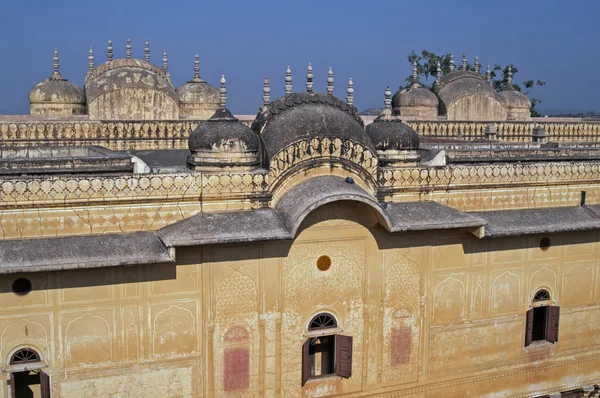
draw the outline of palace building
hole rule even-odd
[[[291,68],[285,72],[285,95],[272,101],[269,78],[265,79],[261,107],[255,117],[234,116],[228,109],[226,79],[222,76],[218,90],[200,78],[198,56],[191,81],[174,88],[165,51],[161,69],[151,63],[148,43],[142,59],[133,59],[129,40],[125,58],[114,58],[110,42],[107,62],[96,66],[92,51],[83,89],[62,77],[56,51],[53,75],[30,91],[31,116],[0,117],[0,361],[0,397],[439,397],[600,397],[600,124],[583,120],[530,118],[528,98],[512,90],[496,93],[479,71],[459,70],[438,77],[433,92],[414,84],[395,94],[385,89],[384,111],[371,124],[356,113],[352,80],[347,85],[345,101],[335,96],[333,71],[329,69],[325,93],[315,89],[312,65],[306,70],[306,90],[293,91]]]

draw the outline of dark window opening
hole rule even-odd
[[[311,366],[311,377],[316,377],[329,375],[334,373],[335,336],[333,335],[310,338],[309,355],[309,359]]]
[[[50,378],[45,372],[39,369],[29,370],[24,366],[24,371],[14,372],[10,374],[10,385],[13,398],[50,398]],[[28,348],[24,348],[14,353],[10,361],[11,365],[26,365],[35,363],[40,364],[40,358],[36,351]]]
[[[309,331],[316,330],[320,329],[333,328],[337,327],[337,323],[334,317],[330,314],[322,313],[315,316],[311,321],[308,328]]]
[[[549,249],[551,245],[551,241],[549,237],[543,237],[540,241],[539,245],[541,250],[546,251]]]
[[[28,363],[35,362],[39,362],[40,360],[39,355],[33,350],[28,348],[24,348],[14,353],[10,361],[11,365]]]
[[[556,306],[542,306],[531,308],[526,315],[526,327],[525,346],[529,346],[532,342],[541,341],[547,341],[553,343],[558,341],[559,318],[560,312],[560,307]]]

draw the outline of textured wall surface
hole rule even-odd
[[[548,250],[539,249],[540,236],[483,241],[462,232],[434,232],[389,235],[355,203],[337,202],[318,208],[307,217],[296,241],[192,247],[177,250],[177,265],[153,265],[0,276],[0,298],[4,306],[0,318],[0,357],[5,365],[16,347],[27,346],[36,349],[49,368],[54,397],[102,396],[311,397],[336,394],[380,396],[483,396],[494,393],[509,396],[522,396],[570,389],[600,382],[598,322],[600,311],[598,232],[551,235],[552,244]],[[325,310],[336,317],[343,334],[353,336],[352,376],[348,379],[333,377],[309,380],[303,388],[300,383],[301,351],[310,317]],[[552,304],[561,306],[560,341],[524,348],[525,316],[535,292],[542,287],[550,291]],[[31,279],[35,291],[19,297],[10,292],[11,282],[22,275]],[[332,267],[324,271],[317,269],[316,259],[323,255],[331,256]]]
[[[507,119],[507,110],[496,98],[488,95],[471,95],[456,99],[456,100],[446,105],[446,113],[448,120],[483,121],[503,121]]]

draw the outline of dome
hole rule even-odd
[[[81,88],[65,79],[59,72],[58,56],[58,52],[55,50],[54,61],[54,72],[49,78],[35,85],[29,92],[30,111],[30,115],[63,116],[85,114],[86,96],[84,92]]]
[[[433,107],[437,109],[438,105],[438,99],[432,91],[422,87],[410,87],[397,91],[392,98],[392,106],[394,109],[402,107]]]
[[[402,150],[415,150],[419,148],[419,138],[417,132],[399,119],[390,116],[386,116],[385,112],[375,119],[373,123],[369,124],[365,130],[374,144],[377,151]]]
[[[258,166],[260,162],[261,146],[259,136],[251,129],[240,122],[231,113],[227,108],[217,110],[211,118],[199,124],[189,137],[188,144],[191,154],[187,160],[189,167],[206,170],[225,168],[247,169]]]
[[[253,130],[262,136],[268,160],[272,158],[280,151],[296,141],[317,138],[336,138],[352,140],[358,143],[374,152],[373,144],[365,132],[363,123],[353,106],[347,104],[332,95],[317,93],[291,93],[270,103],[259,113],[252,126]]]
[[[166,71],[166,65],[161,69],[147,61],[129,58],[110,60],[88,72],[85,81],[85,90],[87,96],[89,119],[120,120],[177,119],[179,115],[178,97],[171,83],[169,75]]]
[[[529,111],[531,107],[531,102],[528,96],[516,90],[512,89],[513,90],[507,90],[497,93],[500,102],[504,104],[508,109],[513,108],[524,108]]]
[[[465,70],[459,70],[447,74],[441,78],[436,86],[436,91],[440,101],[440,114],[445,114],[449,120],[481,120],[485,121],[506,120],[506,109],[502,103],[500,103],[493,88],[479,73]]]
[[[196,54],[194,70],[194,78],[176,89],[180,110],[180,116],[183,118],[205,120],[211,117],[219,108],[219,91],[210,85],[199,76],[199,63],[198,54]]]

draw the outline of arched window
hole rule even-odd
[[[11,365],[18,365],[28,363],[36,362],[40,362],[40,358],[37,352],[31,349],[27,348],[22,348],[24,349],[19,350],[12,355],[10,362]]]
[[[558,333],[559,323],[560,307],[556,306],[542,305],[537,305],[526,312],[526,328],[525,345],[526,347],[535,342],[541,342],[545,341],[553,343],[558,342]],[[535,293],[532,301],[540,303],[552,299],[549,291],[545,289],[540,289]]]
[[[535,294],[533,300],[533,302],[536,302],[550,300],[550,293],[545,289],[539,289]]]
[[[24,348],[15,352],[10,359],[10,365],[20,370],[10,372],[10,381],[12,397],[27,396],[33,396],[35,390],[39,391],[42,398],[50,398],[51,394],[50,383],[50,378],[40,367],[42,366],[39,354],[34,350],[30,348]]]
[[[331,314],[325,313],[320,313],[313,317],[309,325],[308,330],[310,331],[331,328],[337,328],[337,322],[335,318]]]
[[[311,337],[306,340],[303,346],[302,369],[302,386],[310,379],[334,374],[348,379],[351,375],[352,355],[352,336],[348,336],[337,334],[333,334],[338,326],[337,322],[334,316],[328,313],[319,313],[310,320],[308,327],[308,332],[322,332],[316,337]],[[327,335],[328,330],[331,334]]]

